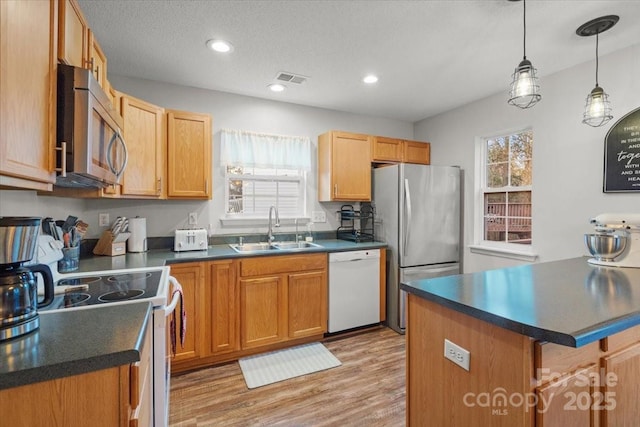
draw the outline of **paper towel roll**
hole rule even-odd
[[[147,249],[147,239],[146,222],[146,218],[134,217],[136,218],[129,218],[129,231],[131,234],[127,241],[127,246],[128,252],[145,252]]]

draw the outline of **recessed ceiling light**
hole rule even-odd
[[[378,77],[372,74],[368,75],[367,75],[363,78],[363,82],[369,84],[373,84],[377,82],[378,81]]]
[[[230,43],[224,40],[216,39],[211,39],[213,40],[208,40],[206,43],[207,47],[216,52],[223,53],[228,53],[233,51],[233,45]]]
[[[284,91],[286,87],[284,85],[275,83],[277,84],[272,84],[268,85],[268,87],[271,91],[276,92],[280,92]]]

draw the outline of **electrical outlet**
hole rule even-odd
[[[100,213],[99,216],[99,226],[109,226],[110,222],[109,215],[108,213]]]
[[[191,225],[197,225],[197,213],[195,212],[190,212],[188,216],[188,224]]]
[[[313,211],[311,221],[315,223],[325,223],[326,221],[326,212],[324,211]]]
[[[444,341],[444,356],[451,361],[469,372],[470,366],[470,352],[454,343],[446,339]]]

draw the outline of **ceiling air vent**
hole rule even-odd
[[[277,80],[285,82],[297,84],[301,84],[305,82],[308,78],[308,77],[292,73],[286,72],[281,72],[277,74],[276,80]]]

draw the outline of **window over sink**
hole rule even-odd
[[[277,206],[281,218],[296,218],[305,216],[306,198],[306,178],[311,166],[311,145],[309,137],[284,136],[226,129],[221,131],[221,162],[225,170],[225,217],[238,219],[267,218],[270,206]]]

